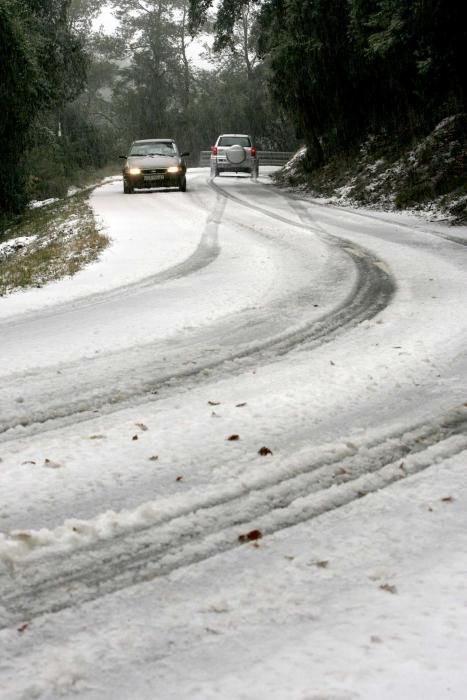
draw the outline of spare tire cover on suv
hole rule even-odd
[[[245,150],[242,146],[238,145],[233,145],[225,150],[227,160],[231,163],[237,165],[241,163],[245,160],[246,156]]]

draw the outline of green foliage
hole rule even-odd
[[[0,172],[0,206],[6,212],[21,211],[28,200],[63,196],[71,185],[79,182],[89,173],[116,159],[133,139],[154,136],[175,137],[182,149],[192,152],[191,162],[197,165],[199,151],[208,148],[220,132],[240,130],[252,134],[258,146],[289,150],[294,144],[293,125],[271,98],[266,79],[267,68],[257,58],[255,28],[257,14],[246,1],[230,16],[232,27],[220,53],[210,53],[210,69],[196,67],[189,54],[191,40],[188,25],[188,0],[113,0],[114,8],[121,21],[118,35],[108,36],[93,32],[93,24],[105,0],[0,0],[0,57],[5,68],[0,85],[3,113],[0,129],[0,148],[10,167]]]
[[[229,39],[220,53],[210,55],[210,70],[195,66],[189,56],[190,37],[188,30],[188,0],[115,0],[114,4],[121,21],[121,35],[127,56],[114,83],[112,105],[114,122],[119,125],[127,143],[134,139],[155,136],[175,137],[182,149],[192,152],[192,163],[197,164],[199,151],[210,147],[219,133],[230,131],[243,131],[273,147],[290,147],[291,125],[284,120],[266,88],[265,68],[257,60],[251,34],[257,16],[245,5],[236,17]]]
[[[395,202],[399,208],[411,206],[431,200],[463,189],[467,182],[467,115],[459,114],[443,120],[429,136],[422,140],[406,163],[398,187]]]
[[[414,135],[427,132],[444,116],[465,110],[467,82],[467,24],[463,4],[452,0],[426,0],[409,3],[404,0],[336,0],[331,3],[321,0],[263,0],[256,30],[259,51],[269,69],[271,89],[276,100],[289,115],[308,145],[309,166],[314,167],[321,164],[335,153],[349,149],[369,131],[397,134],[408,140]],[[216,19],[217,45],[222,46],[228,43],[233,26],[245,6],[245,0],[221,0]],[[213,0],[191,0],[190,15],[193,30],[197,30],[207,18]]]
[[[0,210],[5,211],[21,211],[27,199],[27,179],[28,171],[26,151],[33,128],[41,111],[54,109],[59,113],[67,102],[74,98],[83,87],[85,79],[85,60],[80,41],[70,30],[67,23],[67,13],[70,2],[66,0],[0,0],[0,64],[2,68],[2,80],[0,84],[0,99],[2,106],[2,118],[0,124],[0,150],[3,162],[9,164],[0,172]]]
[[[16,14],[12,2],[0,0],[0,64],[2,68],[2,78],[0,82],[0,102],[2,106],[2,117],[0,121],[0,149],[4,163],[8,163],[9,167],[0,169],[0,211],[19,211],[25,204],[24,191],[25,177],[20,163],[27,131],[34,117],[36,101],[39,97],[37,85],[38,70],[34,57],[29,50],[25,28]]]
[[[117,37],[94,34],[91,26],[106,0],[0,0],[0,45],[2,118],[0,122],[0,150],[7,165],[0,173],[0,211],[20,212],[28,198],[61,195],[84,174],[113,160],[135,138],[167,136],[176,138],[183,150],[191,151],[196,164],[198,151],[210,146],[219,132],[249,131],[259,147],[290,150],[296,144],[295,133],[308,144],[305,167],[312,169],[327,162],[336,154],[348,154],[370,131],[384,139],[409,143],[415,135],[426,134],[446,115],[465,112],[467,81],[467,25],[462,4],[452,0],[334,0],[220,0],[215,18],[210,13],[213,0],[110,0],[122,24]],[[215,53],[208,51],[211,69],[199,68],[190,58],[190,29],[216,33]],[[438,195],[457,179],[454,165],[441,182],[429,178],[430,188]]]
[[[91,121],[90,116],[78,101],[64,107],[61,122],[61,133],[59,137],[55,130],[55,112],[42,114],[35,124],[34,134],[31,138],[28,150],[28,172],[27,189],[28,199],[46,199],[50,197],[65,197],[70,185],[79,186],[88,173],[96,172],[115,159],[115,132],[106,121],[100,124]]]

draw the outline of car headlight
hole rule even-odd
[[[180,166],[171,166],[167,168],[167,172],[170,173],[176,173],[180,171]]]
[[[129,174],[132,175],[137,175],[141,174],[141,169],[138,167],[130,167],[128,171]]]

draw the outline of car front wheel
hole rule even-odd
[[[123,190],[125,194],[132,194],[134,191],[133,186],[132,188],[126,180],[124,180],[123,186]]]
[[[181,176],[179,183],[179,191],[184,192],[186,192],[186,178],[184,174],[183,176]]]

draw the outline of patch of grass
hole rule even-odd
[[[38,163],[32,173],[28,180],[28,198],[31,200],[42,200],[54,197],[62,198],[66,196],[69,188],[80,189],[84,187],[92,186],[103,179],[108,176],[118,175],[121,171],[121,163],[115,161],[101,168],[90,167],[88,168],[73,168],[70,172],[66,172],[53,162],[49,163],[47,161],[46,155],[44,155],[40,162],[41,168]]]
[[[99,169],[80,170],[73,174],[73,178],[69,179],[69,185],[77,187],[90,187],[108,177],[121,175],[122,171],[122,161],[111,163]]]
[[[13,221],[10,226],[0,237],[0,295],[3,296],[21,288],[40,287],[51,281],[75,274],[86,265],[96,260],[101,252],[109,243],[109,238],[98,231],[91,207],[88,202],[89,191],[84,191],[43,207],[29,210],[18,220]]]

